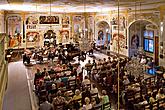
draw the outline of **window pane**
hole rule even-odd
[[[154,44],[153,40],[149,40],[149,51],[152,52],[154,51]]]
[[[144,39],[144,50],[147,51],[149,50],[148,43],[148,39]]]
[[[154,37],[154,32],[153,31],[149,31],[149,37],[152,38]]]
[[[146,31],[144,31],[144,37],[148,37],[148,32]]]

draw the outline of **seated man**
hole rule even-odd
[[[40,104],[39,109],[40,110],[53,110],[53,105],[52,105],[47,101],[45,97],[43,99],[43,103]]]
[[[62,95],[61,91],[58,91],[57,93],[57,97],[54,98],[52,104],[53,102],[54,109],[57,110],[63,110],[66,102],[66,100]]]
[[[142,64],[146,64],[147,62],[147,60],[143,55],[141,59],[140,60],[141,65]]]
[[[90,77],[91,73],[91,70],[93,66],[90,61],[89,59],[87,64],[86,62],[86,64],[85,67],[87,71],[87,73]]]

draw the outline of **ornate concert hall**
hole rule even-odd
[[[0,110],[165,110],[165,0],[0,0],[0,87]]]

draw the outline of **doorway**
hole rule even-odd
[[[129,26],[128,30],[129,28],[129,57],[133,56],[138,54],[139,51],[143,50],[143,51],[148,57],[152,57],[157,65],[159,62],[159,56],[158,58],[159,54],[159,31],[157,25],[156,25],[153,23],[149,21],[145,20],[138,20],[134,22]]]

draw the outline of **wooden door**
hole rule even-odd
[[[155,49],[154,47],[155,52],[154,50],[154,56],[155,64],[158,65],[159,65],[159,37],[157,36],[156,35],[154,41],[155,41],[154,45]]]

